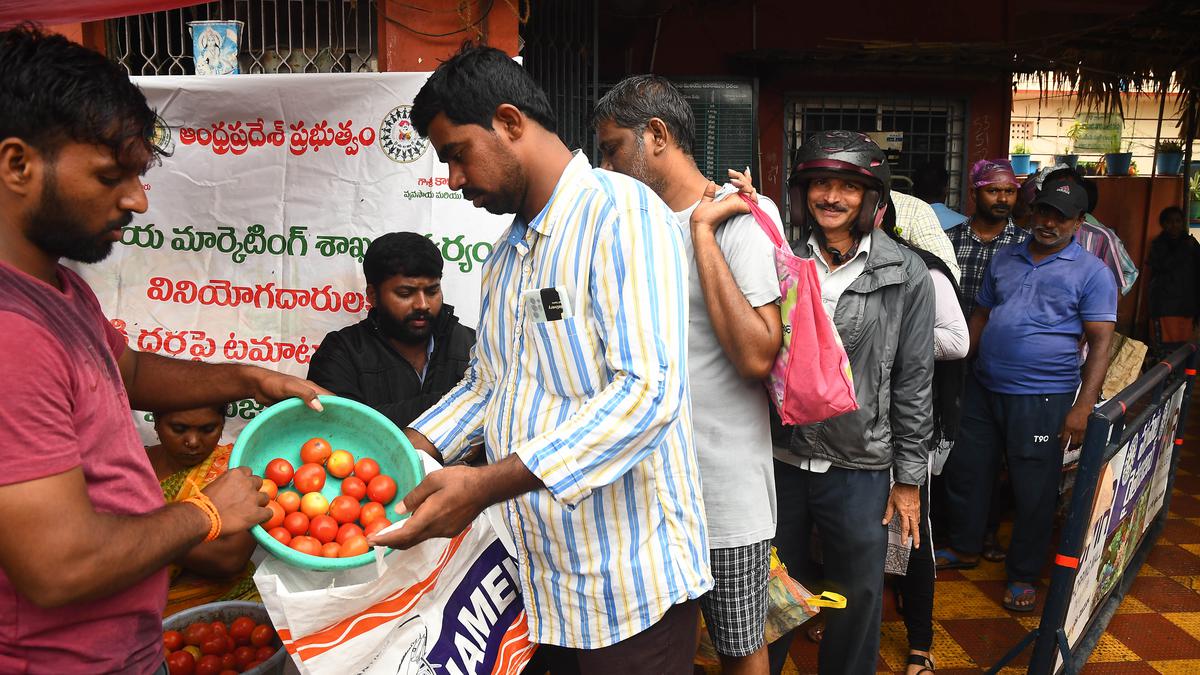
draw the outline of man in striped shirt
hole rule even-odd
[[[711,587],[706,530],[692,432],[687,367],[687,258],[681,230],[669,208],[649,188],[628,177],[591,168],[583,154],[572,154],[557,136],[547,98],[523,69],[498,49],[467,46],[435,71],[414,100],[412,122],[449,166],[449,184],[477,207],[517,215],[483,267],[481,313],[474,356],[462,382],[406,431],[415,444],[450,465],[482,441],[489,462],[483,467],[453,466],[432,473],[405,498],[401,509],[413,512],[404,528],[372,541],[404,549],[428,538],[455,536],[486,507],[499,502],[517,550],[518,574],[532,637],[553,672],[689,673],[696,646],[697,598]]]

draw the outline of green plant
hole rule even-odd
[[[1182,145],[1177,141],[1162,140],[1158,142],[1156,148],[1159,153],[1182,153]]]
[[[1200,202],[1200,172],[1196,173],[1193,173],[1190,179],[1189,184],[1190,201],[1194,203],[1196,202]]]
[[[1120,135],[1112,135],[1107,141],[1104,148],[1105,154],[1126,152],[1129,150],[1122,150],[1122,140]]]
[[[1080,134],[1083,129],[1083,125],[1077,120],[1071,124],[1066,133],[1066,136],[1069,140],[1067,152],[1063,154],[1071,154]]]
[[[1029,154],[1029,151],[1025,143],[1021,142],[1014,145],[1012,152],[1012,154]]]

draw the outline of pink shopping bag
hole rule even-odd
[[[783,342],[766,384],[772,400],[783,422],[789,425],[813,424],[857,409],[849,360],[838,333],[823,306],[815,261],[795,256],[768,215],[746,195],[738,193],[749,205],[756,221],[775,246],[775,260],[782,298],[780,308],[783,327]]]

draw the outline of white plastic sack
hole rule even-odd
[[[530,642],[515,562],[485,513],[480,515],[465,532],[452,539],[431,539],[407,551],[377,552],[377,564],[343,572],[319,572],[295,568],[271,557],[258,567],[254,577],[264,603],[281,638],[301,673],[315,675],[356,673],[398,675],[519,675],[536,647]]]

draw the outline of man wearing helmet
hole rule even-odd
[[[877,229],[887,208],[891,174],[883,151],[862,133],[830,130],[811,137],[796,153],[788,191],[791,220],[801,230],[795,253],[815,260],[822,287],[823,305],[834,321],[850,359],[859,410],[817,424],[774,429],[778,522],[775,546],[793,574],[847,597],[847,608],[829,613],[818,659],[820,673],[875,673],[879,645],[884,564],[887,545],[887,523],[898,513],[905,539],[911,536],[918,545],[919,487],[926,481],[932,402],[934,295],[928,271],[920,257]],[[809,557],[810,533],[815,525],[821,544],[824,572],[819,576],[804,573]],[[771,647],[773,671],[790,639],[789,635]]]

